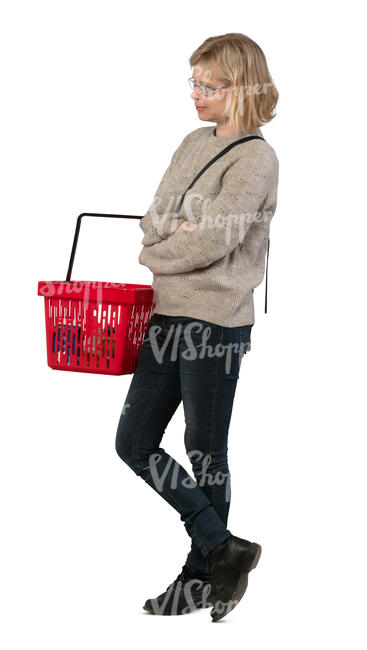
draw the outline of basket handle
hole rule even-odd
[[[70,258],[69,265],[66,278],[66,282],[70,282],[73,265],[78,241],[82,218],[84,216],[102,217],[113,218],[122,218],[141,219],[143,216],[131,215],[123,215],[100,213],[81,213],[77,218],[77,220],[74,237]]]

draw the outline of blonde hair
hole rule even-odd
[[[247,36],[241,33],[228,33],[223,35],[209,37],[194,51],[189,60],[191,67],[198,66],[203,70],[207,81],[212,73],[224,85],[232,87],[228,108],[229,123],[235,128],[236,132],[251,131],[272,120],[276,116],[275,109],[279,95],[269,72],[265,56],[259,45]]]

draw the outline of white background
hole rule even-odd
[[[222,648],[238,643],[252,649],[365,648],[366,533],[365,528],[365,321],[366,149],[365,35],[360,3],[310,2],[302,6],[289,2],[133,3],[111,1],[13,2],[1,3],[1,178],[2,276],[1,361],[3,384],[1,451],[1,632],[3,649],[117,650],[126,644],[157,648],[199,646]],[[208,36],[240,31],[260,43],[280,95],[276,118],[261,130],[278,155],[280,166],[278,204],[271,228],[268,315],[264,314],[264,282],[256,291],[252,351],[243,359],[228,442],[233,494],[228,526],[234,534],[262,543],[263,555],[239,606],[214,627],[207,609],[182,617],[153,617],[142,610],[144,601],[161,593],[180,571],[191,542],[177,513],[122,462],[114,450],[116,427],[132,375],[115,377],[53,371],[47,366],[43,299],[37,295],[38,280],[65,280],[77,214],[86,211],[144,215],[174,151],[187,133],[201,126],[186,80],[191,74],[188,57]],[[138,263],[142,234],[136,221],[88,219],[83,223],[73,279],[151,283],[152,273]],[[189,470],[183,442],[184,422],[182,403],[164,435],[163,446]]]

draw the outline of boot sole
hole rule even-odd
[[[256,567],[260,558],[262,549],[260,545],[252,543],[249,550],[246,554],[241,567],[239,578],[232,594],[232,597],[226,604],[219,600],[214,604],[214,610],[219,602],[222,606],[224,605],[222,612],[215,612],[211,613],[212,618],[212,622],[217,622],[223,618],[238,605],[246,590],[248,585],[248,573]]]

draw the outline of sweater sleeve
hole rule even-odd
[[[141,242],[144,246],[149,246],[162,241],[171,235],[175,230],[179,224],[187,220],[185,217],[180,217],[177,213],[162,211],[160,204],[160,192],[166,182],[170,176],[180,154],[184,148],[188,140],[190,133],[183,140],[172,156],[170,163],[163,176],[154,197],[153,201],[144,217],[140,220],[139,225],[144,232],[144,236]]]
[[[268,217],[261,212],[261,207],[266,198],[274,178],[274,174],[278,174],[278,159],[272,150],[259,151],[247,154],[232,164],[222,177],[222,186],[220,192],[211,202],[208,208],[202,216],[197,229],[193,231],[174,232],[168,239],[144,248],[139,255],[139,263],[148,267],[154,274],[172,274],[186,272],[207,266],[231,253],[244,239],[252,223]]]

